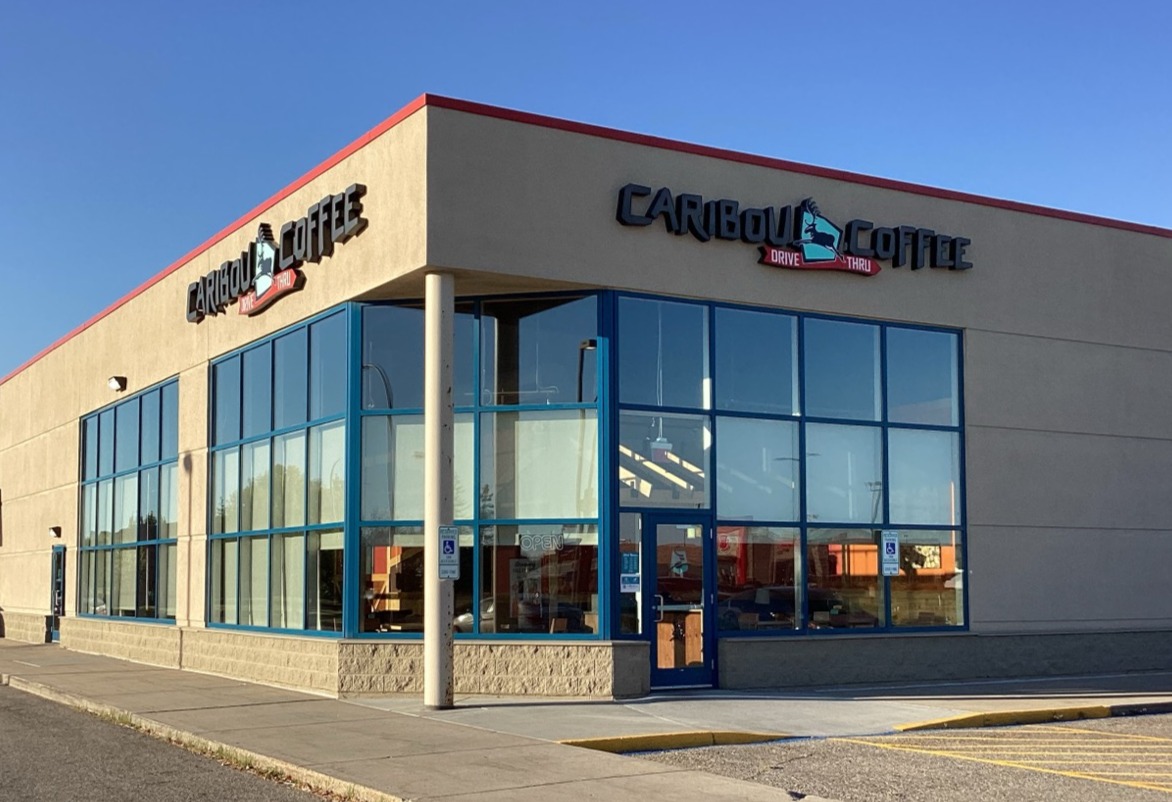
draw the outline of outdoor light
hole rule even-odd
[[[62,534],[62,528],[59,526],[50,526],[49,529],[49,534],[51,538],[60,538]]]
[[[125,390],[127,385],[127,378],[124,376],[111,376],[108,380],[107,384],[110,389],[116,392],[120,392]]]

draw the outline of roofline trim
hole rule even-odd
[[[379,124],[172,263],[160,272],[42,350],[0,379],[1,386],[56,349],[103,319],[239,229],[250,220],[266,211],[423,108],[429,106],[638,145],[880,188],[910,193],[933,198],[968,203],[1172,239],[1172,230],[1092,215],[838,170],[685,142],[426,93],[416,98]]]

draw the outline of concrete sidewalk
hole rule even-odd
[[[875,734],[918,726],[965,726],[1106,716],[1118,713],[1172,711],[1172,672],[908,686],[857,687],[783,692],[684,691],[621,702],[573,699],[458,697],[456,710],[426,711],[418,697],[338,700],[212,676],[72,652],[53,645],[29,645],[0,640],[0,673],[12,687],[117,717],[156,734],[212,751],[226,746],[261,769],[279,769],[318,788],[365,799],[534,800],[635,799],[656,793],[677,800],[770,800],[791,798],[776,789],[563,743],[588,743],[601,748],[634,750],[798,736],[810,737]]]

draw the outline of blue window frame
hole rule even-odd
[[[176,615],[176,554],[178,510],[177,411],[178,381],[170,380],[80,419],[81,471],[79,530],[78,613],[84,616],[115,617],[173,623]]]
[[[742,636],[851,630],[898,631],[966,626],[961,358],[959,331],[617,292],[613,302],[614,328],[619,334],[611,380],[617,382],[613,412],[618,428],[607,485],[613,494],[608,530],[618,532],[620,511],[649,513],[666,508],[697,510],[715,522],[717,632]],[[883,531],[899,533],[899,575],[881,575],[879,551]],[[632,607],[617,586],[611,588],[614,611]],[[634,627],[628,622],[615,637],[630,636]]]
[[[347,417],[350,307],[327,312],[212,362],[210,408],[208,592],[207,619],[208,625],[331,634],[342,634],[345,578],[348,466]]]

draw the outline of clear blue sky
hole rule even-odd
[[[1163,0],[1100,2],[710,2],[635,3],[591,2],[159,2],[2,0],[0,24],[0,377],[425,91],[693,142],[1172,228],[1172,4]]]

